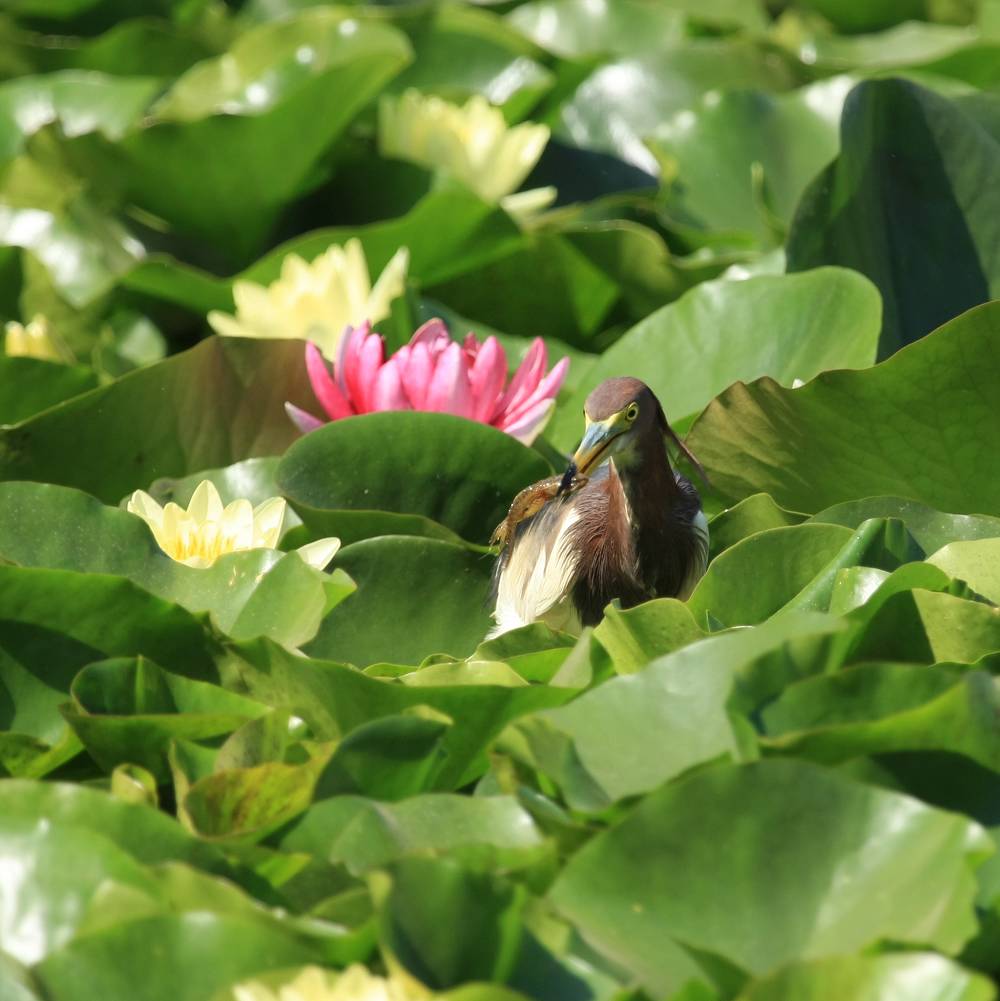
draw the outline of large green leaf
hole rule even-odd
[[[124,802],[104,792],[76,784],[11,779],[0,783],[0,815],[6,824],[35,823],[42,817],[58,828],[79,829],[102,836],[141,862],[151,864],[170,860],[185,861],[214,873],[227,874],[230,870],[221,852],[193,837],[174,820],[163,813],[138,804]]]
[[[299,435],[282,408],[286,400],[309,409],[317,407],[305,371],[301,342],[262,341],[234,338],[210,338],[189,351],[131,374],[8,429],[0,429],[0,479],[38,480],[78,487],[112,504],[136,488],[145,488],[159,476],[180,476],[255,456],[280,452]]]
[[[278,484],[300,513],[308,526],[337,535],[338,513],[378,511],[422,515],[477,543],[486,543],[520,489],[551,474],[551,469],[542,457],[495,428],[451,415],[401,411],[370,414],[333,422],[305,436],[288,450],[277,471]]]
[[[304,649],[313,656],[365,666],[378,662],[415,665],[431,654],[446,653],[461,657],[473,652],[492,624],[487,608],[492,556],[436,539],[400,536],[387,536],[358,542],[341,550],[333,566],[346,572],[357,583],[357,591],[325,617],[317,635]]]
[[[825,373],[802,388],[786,389],[769,379],[733,386],[712,403],[693,426],[688,443],[707,469],[716,488],[729,497],[740,498],[759,491],[770,493],[779,504],[793,510],[814,511],[843,502],[876,495],[906,496],[944,512],[1000,514],[1000,467],[991,459],[1000,449],[1000,423],[995,418],[995,401],[1000,390],[1000,354],[995,347],[1000,305],[991,304],[976,308],[869,371]]]
[[[939,955],[930,953],[908,953],[828,958],[794,964],[770,976],[757,981],[740,994],[737,1001],[843,1001],[849,997],[852,1001],[994,1001],[995,989],[985,977],[967,970]]]
[[[324,615],[354,588],[343,574],[327,575],[307,565],[298,555],[263,549],[224,555],[208,568],[191,568],[177,562],[160,550],[147,526],[135,516],[103,505],[83,492],[47,484],[14,482],[0,484],[0,558],[24,566],[107,574],[126,578],[153,594],[193,612],[210,612],[217,626],[235,639],[264,635],[293,646],[313,638]]]
[[[974,934],[975,869],[992,846],[981,827],[961,817],[931,809],[906,796],[874,789],[805,763],[770,761],[741,766],[723,765],[698,772],[647,797],[623,823],[592,840],[570,861],[552,890],[552,901],[605,953],[634,973],[655,994],[669,994],[698,970],[683,948],[707,951],[756,974],[770,972],[787,962],[853,952],[883,939],[933,946],[953,954]],[[767,899],[767,908],[746,907],[746,901]]]
[[[163,781],[167,777],[166,750],[172,739],[204,740],[231,733],[245,722],[266,713],[266,707],[214,685],[174,675],[142,657],[134,659],[117,659],[91,664],[76,676],[71,689],[73,702],[64,709],[65,716],[91,755],[105,771],[110,772],[116,765],[127,762],[141,765]]]
[[[5,953],[26,964],[34,964],[72,939],[93,894],[103,882],[110,880],[142,890],[150,888],[151,882],[141,865],[109,838],[96,832],[65,826],[52,826],[48,820],[39,818],[33,822],[18,818],[5,818],[0,825],[0,854],[5,860],[5,904],[0,920]]]
[[[696,642],[655,660],[637,672],[610,680],[563,706],[517,721],[504,737],[512,752],[530,761],[559,785],[568,803],[576,809],[598,811],[625,796],[646,792],[694,766],[723,756],[738,759],[753,754],[753,740],[745,723],[738,723],[728,709],[735,682],[768,656],[780,659],[790,644],[798,648],[789,669],[793,675],[821,669],[809,654],[813,646],[842,631],[842,625],[827,617],[797,614],[752,630],[736,630]]]
[[[798,271],[824,264],[839,264],[856,269],[871,278],[882,293],[886,313],[879,352],[883,358],[973,306],[1000,295],[1000,206],[992,203],[1000,182],[1000,143],[957,105],[912,83],[889,79],[861,82],[844,105],[840,157],[817,178],[800,205],[788,242],[788,271]]]
[[[718,39],[701,39],[659,48],[655,53],[622,59],[601,66],[582,83],[560,110],[560,132],[582,147],[614,153],[622,159],[654,174],[658,173],[656,161],[642,142],[670,115],[695,105],[708,90],[754,88],[766,91],[783,91],[793,84],[792,72],[776,52],[768,52],[749,42]]]
[[[961,579],[976,591],[996,604],[1000,604],[1000,536],[981,540],[952,542],[928,557],[927,562],[943,570],[952,577]]]
[[[88,1001],[98,994],[105,997],[128,997],[138,1001],[201,1001],[236,980],[247,978],[263,971],[318,961],[321,953],[291,931],[265,926],[245,916],[193,913],[158,916],[119,924],[77,940],[52,953],[35,968],[35,974],[46,993],[63,1001]]]
[[[409,855],[441,855],[504,868],[536,859],[543,849],[543,840],[531,816],[511,797],[473,797],[444,794],[427,794],[392,803],[381,803],[357,797],[341,796],[315,803],[279,836],[282,851],[310,853],[359,874]]]
[[[936,750],[964,754],[985,767],[1000,772],[1000,697],[994,679],[982,671],[963,674],[954,668],[884,664],[859,665],[831,676],[808,679],[791,686],[761,714],[768,737],[762,744],[768,751],[832,764],[862,756],[902,751]]]
[[[804,275],[755,277],[742,281],[721,280],[702,284],[633,327],[590,368],[570,398],[559,409],[547,435],[564,448],[571,448],[581,435],[580,416],[587,393],[607,377],[639,375],[657,395],[670,421],[693,415],[734,381],[767,375],[788,386],[796,379],[807,380],[829,368],[863,368],[874,361],[880,323],[880,306],[876,290],[857,274],[845,270],[821,269]]]
[[[97,656],[129,656],[141,654],[186,674],[205,677],[215,673],[210,652],[214,643],[205,624],[186,610],[147,593],[125,578],[110,575],[13,566],[0,563],[0,621],[16,623],[29,630],[44,663],[70,647],[90,647]],[[60,671],[49,668],[49,683],[60,677]]]
[[[867,497],[860,500],[840,503],[813,515],[811,521],[844,525],[853,529],[869,518],[893,518],[902,521],[915,540],[926,553],[933,553],[952,542],[970,541],[1000,537],[1000,518],[974,515],[960,515],[944,513],[919,502],[897,497]],[[716,521],[712,521],[713,538],[717,534]]]
[[[39,412],[96,387],[97,381],[95,374],[88,369],[27,358],[0,356],[0,424],[14,424]]]
[[[341,9],[317,9],[279,23],[254,28],[239,36],[229,51],[216,59],[203,61],[184,74],[152,109],[150,118],[115,144],[104,144],[100,151],[120,173],[128,197],[147,210],[170,222],[177,232],[216,244],[239,262],[249,257],[270,230],[283,206],[302,193],[319,158],[367,102],[409,61],[412,52],[404,36],[388,25],[349,19]]]
[[[19,152],[26,137],[46,125],[57,122],[64,135],[72,137],[97,130],[111,139],[119,139],[140,116],[162,87],[160,81],[146,77],[133,78],[75,71],[67,71],[36,77],[23,77],[0,85],[0,163]]]
[[[278,708],[285,708],[304,719],[319,739],[338,739],[374,720],[415,711],[417,707],[426,706],[434,710],[430,718],[437,721],[450,720],[450,726],[442,744],[445,756],[437,777],[437,789],[455,789],[482,773],[484,749],[508,721],[524,714],[562,704],[573,694],[571,690],[540,686],[502,687],[490,685],[415,687],[374,679],[343,665],[296,656],[265,640],[233,647],[229,668],[253,698]]]
[[[687,224],[715,230],[742,230],[753,234],[765,244],[772,244],[790,222],[800,198],[810,181],[838,152],[838,126],[844,101],[854,82],[850,77],[835,77],[779,96],[745,89],[704,98],[694,108],[681,111],[655,129],[648,140],[662,160],[665,156],[674,174],[668,210]]]

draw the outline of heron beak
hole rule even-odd
[[[588,423],[584,436],[572,460],[579,473],[585,476],[602,461],[610,444],[620,433],[621,428],[615,425],[612,419],[605,422],[592,421]]]

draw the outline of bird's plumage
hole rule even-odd
[[[604,382],[587,399],[588,432],[576,456],[592,464],[592,475],[580,476],[554,477],[529,487],[516,497],[508,517],[497,531],[502,543],[494,574],[496,634],[537,620],[571,632],[599,621],[608,602],[618,599],[625,608],[658,596],[686,598],[707,566],[708,530],[696,487],[670,467],[666,440],[676,440],[653,393],[639,380],[621,379]]]

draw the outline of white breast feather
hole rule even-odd
[[[561,520],[556,537],[548,547],[544,539],[552,521],[543,516],[535,518],[515,543],[498,582],[496,607],[493,615],[497,626],[489,633],[491,637],[541,619],[545,619],[553,628],[580,629],[570,595],[580,559],[570,545],[569,533],[581,515],[571,508]]]

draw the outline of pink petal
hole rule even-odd
[[[284,405],[287,414],[292,421],[298,428],[304,434],[322,426],[325,422],[317,418],[291,403],[287,401]]]
[[[361,343],[370,333],[370,323],[366,321],[357,328],[347,326],[341,339],[334,371],[341,389],[346,398],[349,394],[345,374],[348,367],[348,359],[354,357],[359,349]]]
[[[430,351],[426,343],[421,342],[415,344],[411,343],[411,347],[406,365],[400,369],[404,389],[413,409],[423,411],[434,369],[431,359]]]
[[[555,398],[563,382],[569,366],[569,358],[563,358],[552,369],[529,396],[516,406],[505,411],[503,416],[509,421],[516,420],[520,415],[540,401]]]
[[[349,397],[358,413],[370,412],[376,376],[384,360],[384,342],[379,334],[370,334],[358,337],[357,333],[369,327],[364,324],[355,334],[345,356],[343,378],[346,383]]]
[[[448,342],[450,339],[447,329],[443,321],[439,318],[433,318],[426,322],[415,332],[410,341],[410,345],[415,345],[419,343],[423,343],[430,345],[444,337]]]
[[[507,375],[507,362],[504,350],[495,337],[491,336],[480,346],[469,371],[469,378],[473,399],[472,419],[488,423],[494,415]]]
[[[536,338],[533,342],[512,380],[500,404],[501,412],[510,412],[529,397],[537,387],[545,370],[547,358],[545,345],[541,338]]]
[[[546,423],[555,405],[552,399],[544,399],[539,401],[514,420],[504,419],[494,424],[499,428],[526,445],[531,445]]]
[[[450,413],[465,417],[471,417],[472,397],[468,374],[468,366],[461,346],[453,341],[441,356],[435,368],[429,389],[424,409],[431,411]]]
[[[353,415],[354,411],[330,373],[319,349],[314,343],[308,341],[305,351],[305,358],[308,376],[315,396],[330,419],[334,420]]]
[[[382,365],[376,377],[371,409],[375,411],[396,410],[407,410],[411,409],[410,405],[403,388],[400,372],[395,357]]]

